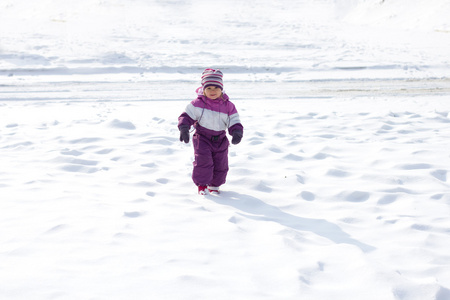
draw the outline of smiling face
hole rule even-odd
[[[209,86],[204,89],[204,95],[210,99],[215,100],[221,96],[222,94],[222,89],[216,86]]]

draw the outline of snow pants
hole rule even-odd
[[[195,159],[193,163],[193,168],[192,179],[197,186],[211,186],[218,187],[225,183],[227,174],[229,169],[228,164],[228,152],[229,142],[225,134],[209,137],[195,133],[193,137],[193,142]]]

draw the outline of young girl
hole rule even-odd
[[[223,91],[222,71],[213,69],[205,69],[202,74],[201,81],[202,87],[197,89],[198,97],[186,106],[185,112],[180,115],[178,125],[180,132],[180,141],[189,142],[189,136],[190,127],[193,125],[195,129],[193,140],[195,159],[193,163],[193,169],[192,178],[194,182],[198,187],[198,193],[204,195],[207,193],[219,193],[219,187],[225,183],[228,170],[228,152],[229,142],[226,136],[226,128],[232,137],[232,143],[237,144],[241,141],[243,134],[243,127],[241,123],[235,106],[229,101],[229,97]]]

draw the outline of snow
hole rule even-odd
[[[449,187],[450,149],[450,30],[448,1],[392,0],[213,1],[116,1],[8,0],[0,2],[0,299],[388,299],[397,300],[450,299],[450,191]],[[230,172],[220,195],[199,196],[191,180],[193,145],[180,143],[176,120],[188,102],[193,99],[203,68],[216,66],[224,71],[225,88],[240,113],[245,130],[242,142],[229,148]]]

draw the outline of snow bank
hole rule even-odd
[[[390,77],[396,79],[445,77],[449,63],[446,49],[449,42],[448,25],[449,5],[447,1],[435,0],[426,2],[394,0],[384,1],[257,1],[225,1],[210,3],[202,1],[137,1],[127,4],[111,1],[80,1],[69,3],[53,0],[29,2],[21,0],[3,2],[0,7],[0,31],[2,38],[0,53],[0,76],[13,76],[65,75],[68,80],[72,75],[99,74],[107,80],[119,74],[127,74],[133,81],[136,77],[150,80],[171,79],[193,81],[205,65],[220,67],[228,72],[228,80],[243,81],[281,81],[319,79],[376,79]],[[220,13],[210,14],[216,7],[220,7]]]

